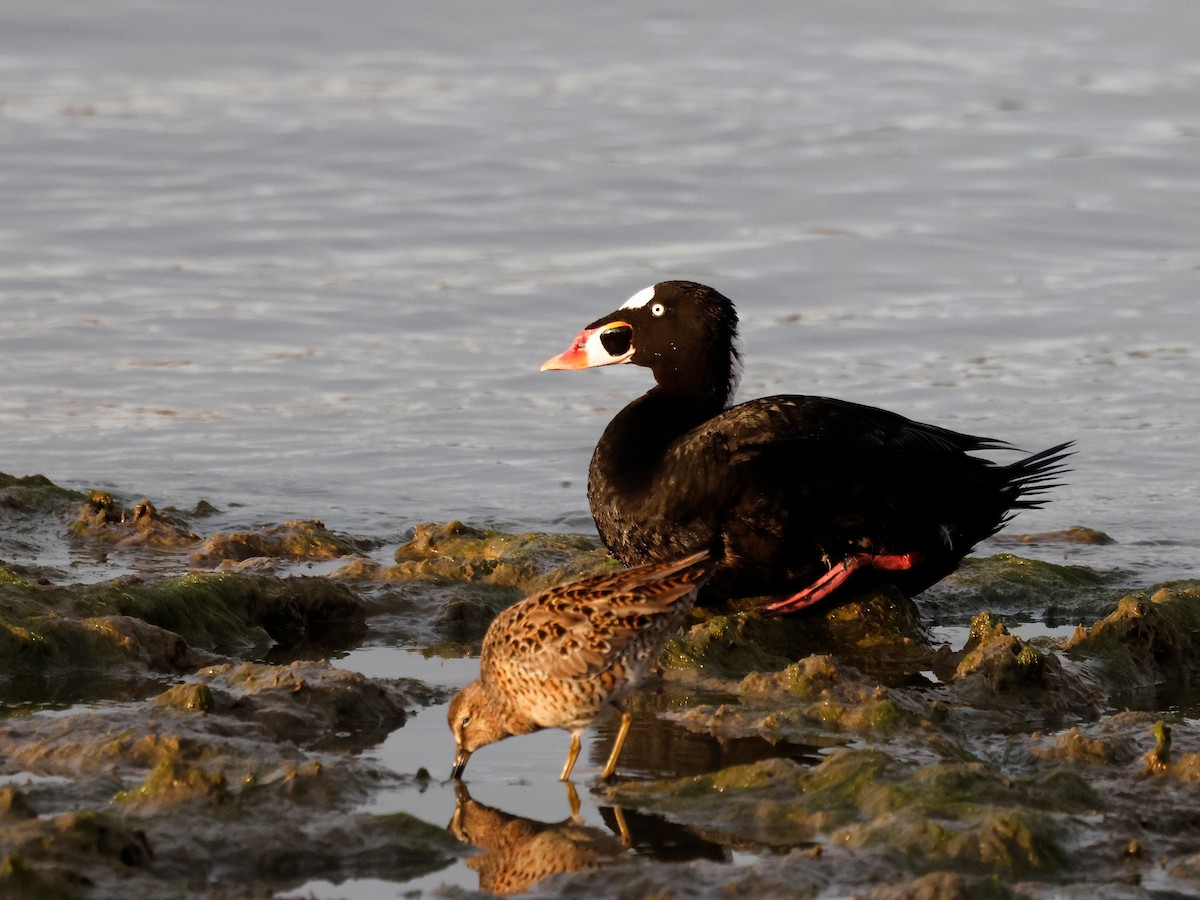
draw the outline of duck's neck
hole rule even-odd
[[[656,396],[667,402],[695,412],[707,411],[706,419],[732,405],[742,374],[741,354],[738,338],[735,334],[725,337],[714,337],[702,351],[685,358],[678,354],[665,354],[650,363],[657,385],[643,398]]]
[[[590,481],[593,487],[601,484],[608,485],[622,493],[639,491],[648,489],[664,458],[673,443],[685,434],[722,411],[724,407],[722,400],[711,396],[705,400],[670,393],[661,384],[629,404],[609,423],[596,447],[591,464]]]
[[[593,489],[601,485],[609,486],[621,493],[649,490],[662,460],[672,444],[686,433],[719,414],[731,404],[741,374],[740,357],[734,337],[722,343],[710,344],[707,352],[675,366],[668,356],[659,357],[651,366],[657,382],[655,387],[626,406],[609,424],[596,447],[590,470],[590,482]]]

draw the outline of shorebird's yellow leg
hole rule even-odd
[[[611,778],[615,772],[617,761],[631,725],[631,713],[622,710],[621,723],[611,752],[601,776],[604,781]]]
[[[624,816],[622,807],[613,805],[612,809],[618,826],[621,845],[624,849],[632,846],[632,839]]]
[[[581,804],[574,783],[569,781],[566,784],[568,796],[568,800],[572,821],[580,821]]]
[[[572,732],[567,759],[564,768],[560,777],[560,781],[567,781],[574,766],[581,749],[581,745],[580,738],[578,733]]]

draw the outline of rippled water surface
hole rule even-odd
[[[1189,0],[1129,3],[762,4],[751,15],[716,4],[601,5],[569,10],[519,2],[485,15],[469,4],[206,4],[11,0],[0,15],[0,202],[0,470],[153,496],[158,502],[240,504],[254,517],[321,516],[334,528],[381,535],[446,516],[538,529],[587,529],[584,473],[591,446],[610,414],[649,383],[644,370],[537,374],[579,328],[644,285],[675,276],[711,282],[740,303],[748,365],[742,396],[784,391],[844,396],[1035,448],[1067,438],[1079,441],[1076,475],[1049,511],[1021,517],[1025,531],[1081,523],[1109,531],[1122,543],[1103,557],[1151,579],[1196,572],[1194,465],[1199,401],[1200,61],[1192,40],[1200,12]]]
[[[1119,543],[1071,554],[1091,566],[1126,569],[1137,584],[1200,574],[1196,464],[1200,433],[1200,7],[1192,0],[1064,0],[768,3],[442,4],[112,0],[5,0],[0,26],[0,470],[187,507],[206,497],[235,522],[319,516],[333,529],[394,541],[413,523],[452,518],[530,530],[588,531],[585,467],[598,434],[617,409],[650,384],[644,369],[538,374],[582,327],[646,285],[672,277],[708,282],[739,303],[747,365],[742,397],[788,391],[844,397],[1036,449],[1071,438],[1079,442],[1074,474],[1047,510],[1022,514],[1014,530],[1098,527]],[[447,741],[439,707],[416,717],[434,731]],[[543,755],[557,766],[565,736],[554,732]],[[429,816],[436,821],[453,798],[435,790]]]

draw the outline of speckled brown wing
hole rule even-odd
[[[656,632],[666,627],[665,618],[681,616],[688,606],[678,608],[678,603],[703,583],[709,568],[706,551],[670,563],[645,565],[610,574],[595,576],[550,589],[527,599],[504,611],[490,628],[482,648],[481,667],[485,675],[501,665],[509,677],[535,679],[555,678],[588,679],[620,662],[630,643],[642,639],[666,640]]]

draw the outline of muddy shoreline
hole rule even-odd
[[[412,679],[369,677],[331,666],[328,658],[380,640],[449,659],[472,654],[494,614],[530,590],[615,565],[587,536],[497,533],[457,522],[420,526],[395,549],[306,520],[213,533],[207,504],[183,511],[0,473],[0,897],[285,896],[317,881],[352,886],[359,878],[403,885],[467,861],[483,892],[639,896],[1200,896],[1200,727],[1185,702],[1200,670],[1200,582],[1187,580],[1129,592],[1124,574],[1024,558],[1021,548],[1107,540],[1085,529],[1012,537],[1001,554],[975,559],[915,602],[881,591],[794,619],[763,618],[751,608],[702,612],[663,652],[661,681],[638,699],[644,734],[625,761],[647,776],[576,786],[602,806],[606,830],[581,821],[537,822],[478,802],[462,787],[452,823],[369,809],[379,792],[419,792],[445,773],[382,766],[363,753],[446,696],[445,688]],[[78,581],[68,567],[40,565],[39,547],[64,540],[74,553],[120,560],[125,571],[107,580]],[[1067,640],[1019,637],[1011,624],[1079,624]],[[710,751],[691,771],[680,765],[680,741],[695,739]],[[968,636],[957,646],[932,640],[930,630],[950,625]],[[676,852],[657,836],[665,822],[673,829]]]

